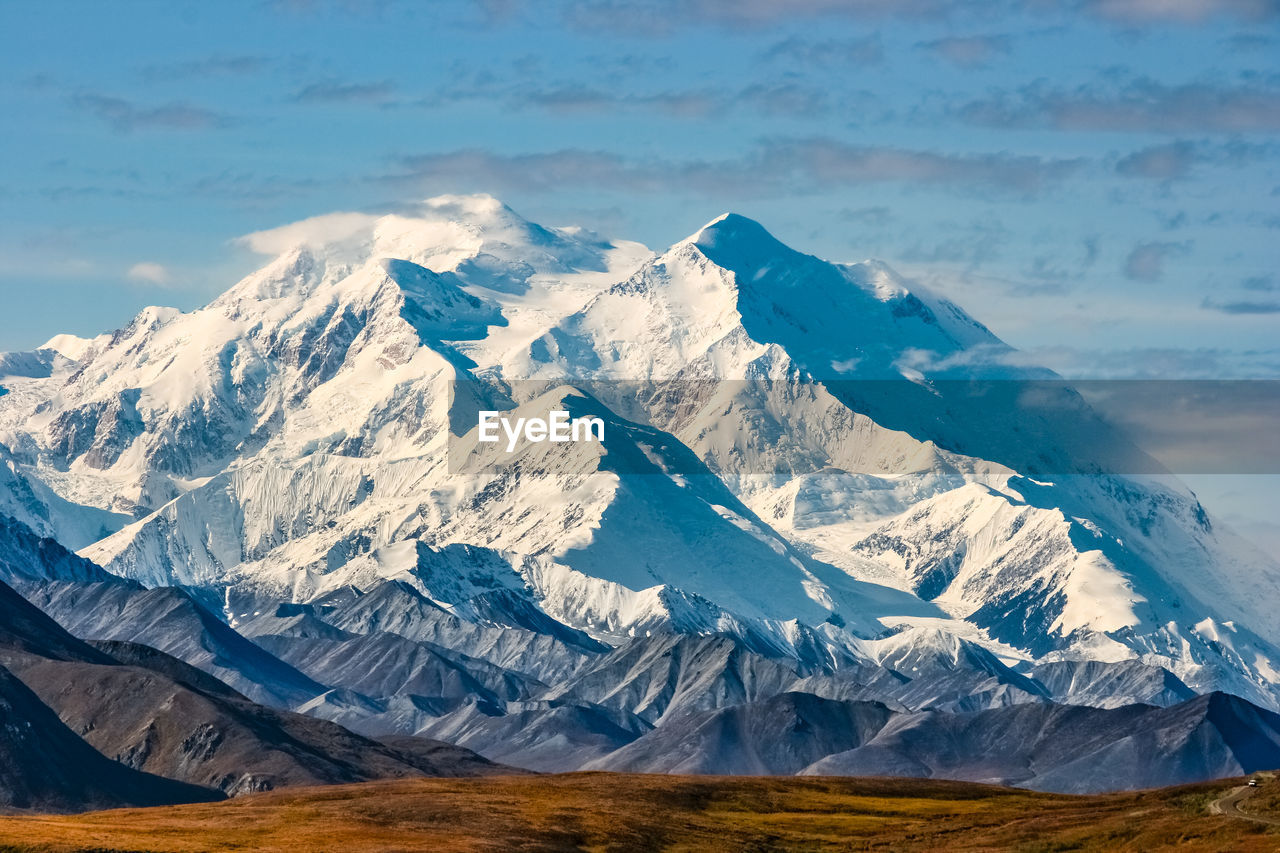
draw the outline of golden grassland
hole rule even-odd
[[[1242,782],[1231,781],[1126,794],[1079,797],[1043,794],[965,783],[901,779],[682,777],[581,773],[550,776],[404,780],[322,788],[288,789],[212,804],[108,811],[70,816],[27,815],[0,817],[0,851],[335,851],[339,853],[395,851],[764,851],[769,850],[1016,851],[1038,853],[1057,851],[1280,851],[1280,831],[1241,819],[1208,814],[1208,803]],[[1256,812],[1280,799],[1280,781],[1268,779],[1249,807]]]

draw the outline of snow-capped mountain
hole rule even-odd
[[[122,330],[90,340],[59,337],[37,353],[0,360],[0,477],[8,485],[0,509],[111,571],[149,586],[182,585],[238,626],[288,603],[317,605],[396,581],[459,625],[414,620],[455,637],[483,627],[552,638],[557,679],[583,666],[577,655],[652,634],[724,634],[813,678],[884,666],[904,675],[949,664],[982,675],[990,704],[1042,701],[1049,691],[1016,673],[1055,662],[1130,662],[1131,676],[1081,675],[1080,695],[1106,692],[1099,684],[1137,683],[1143,693],[1222,690],[1280,708],[1280,566],[1208,518],[1193,494],[1095,417],[1062,381],[1046,371],[980,367],[1007,347],[957,306],[905,280],[883,263],[834,264],[788,249],[753,221],[727,214],[664,252],[528,222],[491,197],[438,197],[397,215],[333,214],[249,237],[279,255],[200,311],[147,308]],[[511,452],[479,442],[475,412],[483,407],[515,418],[562,410],[604,422],[604,442],[524,443]],[[343,640],[317,636],[280,649],[313,667]],[[1027,387],[1053,390],[1054,409],[1027,404]],[[363,616],[371,624],[397,623],[395,611]],[[506,647],[497,666],[522,659]]]

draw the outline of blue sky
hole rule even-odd
[[[952,297],[1010,342],[1072,376],[1280,376],[1280,4],[1273,0],[1039,0],[1020,4],[918,0],[642,0],[457,3],[341,2],[94,3],[44,1],[0,4],[0,108],[8,118],[0,149],[0,350],[33,347],[59,331],[89,334],[122,325],[143,304],[199,305],[261,262],[233,242],[238,235],[333,210],[376,209],[443,192],[492,192],[537,222],[570,223],[664,247],[727,209],[754,217],[795,247],[840,261],[879,257]]]

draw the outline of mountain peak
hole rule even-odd
[[[86,338],[71,334],[58,334],[48,340],[38,349],[51,350],[70,360],[75,361],[82,357],[85,353],[95,342],[95,338]]]
[[[723,268],[737,271],[762,268],[774,260],[798,254],[777,239],[759,223],[749,218],[730,212],[711,221],[690,238],[690,242],[712,261]]]
[[[710,232],[714,234],[730,234],[740,230],[753,230],[772,239],[763,225],[753,219],[731,211],[726,212],[712,219],[695,234],[695,238],[700,238],[706,233]]]
[[[499,199],[487,193],[475,194],[444,194],[423,199],[422,206],[440,214],[471,221],[498,218],[525,221],[515,211]]]
[[[334,212],[241,236],[238,242],[257,253],[273,257],[277,260],[249,278],[264,276],[291,278],[314,272],[317,281],[327,275],[337,278],[385,258],[408,261],[436,273],[456,271],[468,284],[499,291],[520,293],[534,274],[559,275],[605,270],[604,254],[614,246],[583,230],[546,228],[526,219],[494,196],[482,195],[440,195],[380,212]],[[295,270],[299,257],[310,258],[306,270]],[[249,289],[255,294],[262,289],[255,285]],[[281,288],[274,284],[268,290],[273,292]]]

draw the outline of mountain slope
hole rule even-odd
[[[395,634],[373,633],[341,639],[260,636],[255,641],[264,649],[323,683],[375,697],[409,694],[446,698],[476,697],[490,702],[509,701],[527,698],[543,685],[483,661],[421,641],[412,641]]]
[[[444,740],[476,751],[490,760],[539,772],[562,772],[573,771],[622,747],[651,729],[649,724],[632,714],[588,703],[534,701],[495,707],[469,702],[426,722],[419,730],[420,735]]]
[[[184,590],[168,587],[147,590],[115,581],[90,584],[48,583],[23,587],[26,597],[75,635],[97,640],[114,640],[140,643],[168,653],[219,678],[253,700],[279,707],[294,707],[324,692],[327,686],[314,681],[232,630]]]
[[[0,808],[55,812],[210,801],[222,798],[216,790],[165,779],[112,762],[74,734],[29,688],[5,668],[0,665]]]
[[[817,761],[803,772],[821,775],[921,776],[1014,784],[1039,790],[1083,793],[1107,790],[1129,790],[1244,774],[1280,764],[1280,716],[1228,695],[1213,692],[1164,709],[1137,705],[1110,710],[1040,704],[1019,706],[960,715],[922,714],[899,717],[862,746]]]
[[[609,648],[576,631],[567,643],[557,634],[540,633],[508,625],[485,624],[466,620],[435,604],[412,586],[401,582],[390,581],[376,585],[366,593],[346,601],[329,605],[319,602],[325,620],[338,627],[358,633],[370,633],[381,630],[459,650],[506,668],[522,672],[550,683],[581,666],[584,661]]]
[[[796,773],[822,757],[852,749],[873,737],[889,721],[891,710],[877,703],[850,703],[818,698],[808,693],[781,693],[759,702],[748,703],[681,717],[658,728],[604,758],[588,764],[584,769],[607,769],[622,772],[653,772],[725,775],[783,775]]]
[[[783,664],[754,655],[733,639],[724,636],[688,637],[672,634],[637,640],[600,659],[549,694],[549,698],[587,701],[628,712],[658,726],[668,718],[695,711],[736,705],[780,694],[800,680],[797,673]]]
[[[1045,687],[1053,698],[1061,703],[1109,708],[1138,703],[1161,706],[1168,706],[1193,698],[1196,694],[1171,673],[1162,668],[1145,665],[1133,659],[1111,663],[1092,661],[1059,661],[1040,664],[1030,670],[1029,675]]]
[[[354,734],[331,723],[254,704],[201,671],[155,650],[126,644],[95,646],[80,642],[4,584],[0,582],[0,662],[51,710],[41,732],[62,740],[59,726],[69,727],[101,754],[137,770],[234,795],[286,785],[325,784],[422,775],[423,758],[402,756],[390,748]],[[35,707],[17,691],[20,710]],[[21,776],[40,772],[24,763]],[[121,651],[123,660],[108,653],[113,649]],[[58,727],[50,722],[56,712]]]
[[[109,656],[73,636],[4,582],[0,580],[0,664],[28,656],[36,656],[47,659],[102,664],[113,662]]]
[[[176,682],[162,672],[133,666],[84,664],[33,660],[14,668],[20,678],[98,751],[127,765],[154,774],[204,785],[234,795],[294,785],[332,784],[421,775],[416,762],[401,758],[392,750],[325,721],[255,705],[247,700],[204,692],[188,684]]]
[[[71,552],[54,539],[41,536],[14,517],[0,515],[0,580],[10,584],[49,580],[75,582],[91,582],[119,580],[95,564]]]

